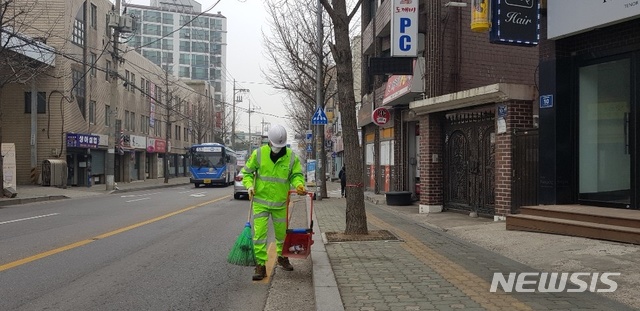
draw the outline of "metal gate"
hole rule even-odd
[[[495,162],[494,158],[495,152],[494,111],[486,111],[484,112],[456,113],[447,115],[444,128],[445,132],[444,173],[444,209],[474,211],[481,215],[490,216],[494,215],[495,193],[494,194],[495,176],[494,170]]]
[[[537,205],[538,195],[539,177],[538,146],[539,142],[537,129],[516,130],[513,135],[513,145],[512,190],[512,200],[511,213],[514,214],[518,213],[521,206],[532,206]]]

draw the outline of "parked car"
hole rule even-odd
[[[242,173],[238,173],[235,178],[234,183],[234,199],[246,198],[248,201],[249,197],[248,194],[248,190],[246,189],[242,183],[243,175]]]

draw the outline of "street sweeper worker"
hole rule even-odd
[[[292,271],[293,268],[288,258],[281,255],[286,234],[286,223],[287,211],[286,204],[291,186],[295,187],[297,195],[306,195],[301,164],[298,158],[291,149],[286,147],[287,141],[287,134],[285,128],[281,125],[275,125],[268,130],[268,143],[253,151],[242,170],[243,176],[242,184],[248,189],[249,197],[253,204],[254,230],[253,242],[256,261],[256,266],[253,280],[261,280],[266,276],[267,246],[267,233],[269,216],[272,220],[276,242],[276,249],[278,257],[277,264],[286,271]]]

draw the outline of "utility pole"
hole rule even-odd
[[[263,117],[262,119],[261,126],[262,124],[261,132],[261,136],[263,136],[265,132],[265,125],[269,125],[270,127],[270,122],[265,122]],[[267,129],[268,131],[268,126]]]
[[[235,150],[235,119],[236,119],[235,115],[236,109],[236,85],[235,80],[234,78],[233,82],[232,111],[232,123],[231,142],[231,148]]]
[[[251,154],[252,150],[252,144],[251,121],[251,112],[252,114],[250,99],[248,99],[248,120],[249,136],[249,140],[248,138],[249,144],[249,154]]]
[[[323,105],[323,96],[322,65],[323,61],[322,48],[323,31],[322,16],[322,9],[321,1],[317,0],[317,52],[316,85],[316,108],[322,109]],[[324,126],[320,124],[316,126],[316,172],[315,170],[316,178],[316,191],[315,196],[316,200],[322,200],[322,190],[324,187],[324,177],[322,173],[322,163],[321,158],[324,154],[323,150]]]
[[[231,144],[231,148],[235,150],[235,140],[236,134],[235,130],[236,126],[236,102],[242,102],[242,97],[240,97],[236,98],[237,93],[244,92],[249,92],[249,90],[247,89],[236,89],[236,82],[234,78],[233,85],[233,89],[232,110],[232,123]]]
[[[164,183],[169,183],[169,149],[171,145],[170,142],[171,134],[170,136],[171,131],[172,121],[171,123],[172,98],[170,98],[169,85],[169,78],[168,71],[165,70],[165,100],[166,122],[166,132],[165,130],[166,140],[164,156]]]
[[[119,104],[118,81],[119,77],[118,70],[120,58],[118,48],[118,44],[120,33],[119,27],[113,27],[112,45],[113,47],[112,56],[112,73],[107,72],[111,79],[110,100],[110,106],[111,112],[105,112],[110,113],[109,118],[115,115],[114,130],[112,131],[113,136],[109,138],[107,159],[106,160],[106,190],[110,191],[115,189],[115,157],[116,141],[120,132],[121,122],[118,118],[118,115],[120,111],[118,108]],[[113,9],[115,14],[111,14],[110,17],[120,18],[121,0],[115,0],[115,5]]]

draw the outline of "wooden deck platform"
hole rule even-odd
[[[538,232],[590,238],[636,244],[640,244],[640,210],[630,210],[579,205],[550,205],[548,206],[533,206],[520,208],[520,214],[508,215],[506,221],[506,230],[514,230]]]

